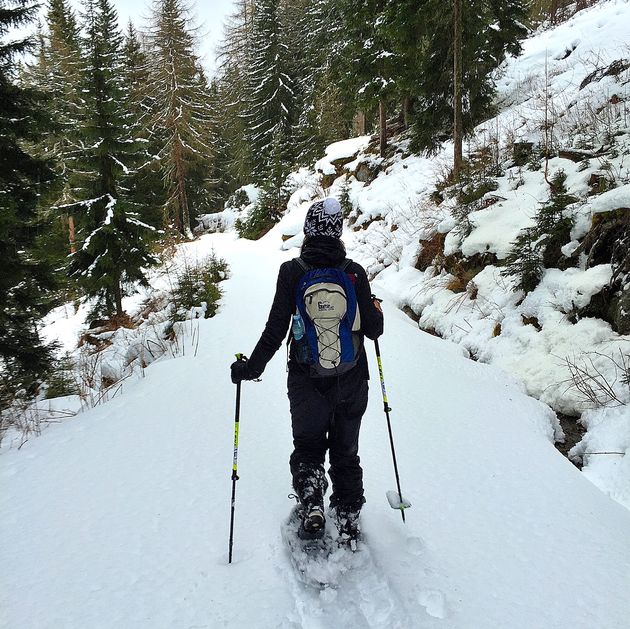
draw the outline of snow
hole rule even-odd
[[[627,184],[600,194],[588,204],[592,213],[595,214],[608,212],[622,208],[630,209],[630,184]]]
[[[404,495],[413,505],[404,525],[384,496],[395,486],[378,382],[372,379],[370,404],[363,423],[361,443],[367,502],[362,516],[366,546],[354,556],[337,589],[318,591],[300,585],[291,569],[280,535],[280,524],[291,509],[288,458],[291,446],[283,351],[278,352],[260,382],[243,384],[233,565],[227,565],[234,399],[228,368],[235,351],[250,352],[263,327],[280,263],[296,254],[280,250],[281,234],[278,226],[259,242],[238,241],[232,233],[209,235],[183,246],[188,257],[203,257],[213,251],[230,262],[231,274],[218,316],[199,322],[199,352],[156,362],[112,400],[45,430],[43,436],[0,455],[2,535],[0,591],[0,625],[12,628],[215,627],[439,627],[476,629],[483,627],[625,628],[630,614],[630,513],[603,493],[553,448],[554,416],[547,406],[525,395],[521,386],[495,367],[467,360],[458,346],[420,332],[387,295],[383,279],[374,284],[385,300],[386,331],[380,343]],[[368,347],[373,377],[377,376],[372,348]]]
[[[581,459],[586,464],[585,475],[597,486],[608,492],[613,498],[630,509],[630,484],[624,481],[630,477],[630,413],[627,406],[600,409],[587,411],[582,417],[582,421],[588,430],[586,437],[569,452],[572,457]],[[619,435],[625,435],[624,439],[620,442]]]
[[[327,147],[325,157],[315,163],[315,170],[327,175],[335,174],[336,170],[332,162],[346,159],[349,161],[363,149],[366,148],[370,140],[370,136],[359,136],[361,137],[352,138],[334,143]]]

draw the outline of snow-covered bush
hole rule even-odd
[[[228,266],[226,262],[212,254],[205,259],[197,262],[184,261],[183,267],[177,271],[174,285],[172,290],[173,320],[180,321],[189,318],[190,310],[200,308],[204,318],[209,318],[215,315],[222,292],[218,284],[228,276]]]

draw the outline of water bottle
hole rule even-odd
[[[307,339],[305,335],[305,330],[304,321],[299,313],[294,315],[293,314],[292,329],[292,333],[295,341],[297,361],[301,363],[309,363],[310,357],[310,352]]]
[[[305,331],[304,323],[300,313],[293,315],[292,330],[293,336],[296,341],[300,341],[303,338]]]

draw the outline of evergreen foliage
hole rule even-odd
[[[561,249],[570,239],[570,233],[573,226],[573,220],[563,213],[570,204],[575,202],[576,198],[568,194],[565,184],[566,180],[566,173],[559,169],[551,180],[551,196],[548,204],[544,205],[537,213],[535,225],[522,231],[512,245],[512,252],[506,259],[506,268],[502,273],[517,277],[517,288],[523,289],[527,293],[534,289],[539,283],[544,268],[556,267],[563,257]]]
[[[348,218],[355,208],[350,196],[350,183],[348,177],[346,177],[339,189],[339,201],[344,218]]]
[[[574,223],[571,217],[564,215],[564,210],[578,199],[568,194],[565,184],[567,176],[563,170],[558,170],[551,180],[551,197],[549,203],[542,207],[536,215],[536,226],[537,232],[541,238],[540,242],[543,252],[543,262],[546,268],[557,266],[562,257],[561,247],[570,242],[570,233]]]
[[[222,281],[228,277],[228,266],[226,261],[213,255],[198,263],[191,263],[185,260],[183,269],[177,274],[173,288],[174,316],[174,321],[186,320],[191,309],[201,307],[205,304],[204,318],[213,317],[216,313],[222,292],[218,285]]]
[[[88,295],[97,297],[106,314],[123,314],[122,299],[126,285],[136,281],[145,282],[143,268],[156,262],[147,249],[151,230],[137,216],[126,197],[124,182],[137,162],[143,158],[143,145],[132,134],[136,130],[125,93],[122,47],[123,39],[117,24],[117,15],[109,0],[85,0],[83,49],[85,54],[85,65],[83,75],[83,89],[85,105],[82,115],[80,131],[84,146],[79,159],[82,168],[83,198],[72,206],[82,213],[81,224],[82,246],[73,256],[70,268],[71,275],[79,280]]]
[[[256,0],[251,38],[250,63],[246,96],[246,108],[243,115],[247,125],[247,136],[250,148],[254,181],[258,183],[266,182],[278,191],[293,163],[295,156],[291,139],[295,118],[295,110],[293,80],[287,72],[289,51],[282,38],[279,16],[279,0]]]
[[[261,190],[254,206],[245,220],[237,220],[235,226],[240,237],[255,240],[259,239],[267,233],[280,219],[286,207],[292,191],[287,187],[286,183],[278,188],[274,185],[272,181],[268,181],[266,185]]]
[[[515,278],[515,289],[524,291],[526,294],[534,290],[539,283],[543,273],[543,264],[539,233],[534,226],[521,231],[512,245],[512,252],[505,258],[506,267],[500,272],[506,276],[511,276]]]
[[[195,45],[189,9],[182,0],[156,0],[153,7],[148,55],[149,59],[148,94],[150,101],[150,112],[145,122],[149,136],[160,147],[157,152],[167,196],[164,208],[165,224],[191,239],[195,208],[206,212],[211,204],[212,181],[207,178],[212,159],[212,120],[209,105],[209,86],[194,50]]]
[[[163,210],[166,200],[159,160],[154,157],[160,149],[157,139],[145,129],[145,122],[150,118],[151,102],[148,94],[149,74],[148,54],[133,23],[129,22],[124,37],[124,43],[122,51],[124,68],[123,83],[127,98],[129,121],[133,127],[131,134],[145,145],[145,153],[141,162],[134,171],[129,173],[126,183],[130,200],[138,206],[142,206],[142,219],[155,228],[161,226],[163,221]]]
[[[452,136],[453,112],[453,34],[452,13],[440,0],[403,0],[389,4],[384,19],[395,52],[399,55],[398,82],[403,93],[412,95],[414,101],[413,118],[413,150],[434,152],[442,142]],[[492,0],[473,0],[462,5],[463,89],[463,129],[467,134],[480,122],[493,114],[494,85],[490,77],[492,71],[499,66],[507,54],[519,54],[520,41],[527,33],[523,25],[526,15],[526,4],[521,0],[509,0],[503,3]]]
[[[14,59],[32,46],[28,39],[16,40],[7,36],[11,29],[28,25],[36,15],[38,6],[27,0],[10,0],[4,2],[0,15],[0,257],[2,264],[0,285],[0,408],[4,408],[21,389],[32,394],[34,385],[49,369],[51,361],[51,349],[42,343],[37,330],[37,322],[50,307],[47,297],[54,284],[50,269],[38,258],[35,243],[38,232],[38,209],[41,192],[53,179],[54,175],[49,163],[28,153],[24,148],[50,129],[42,94],[31,88],[19,86],[16,81]]]
[[[392,33],[386,20],[386,13],[389,3],[384,0],[343,0],[340,4],[341,17],[343,26],[342,37],[336,47],[339,77],[341,84],[349,92],[357,107],[369,110],[375,108],[381,100],[387,100],[396,93],[398,86],[398,78],[402,57],[394,51]]]

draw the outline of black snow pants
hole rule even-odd
[[[358,454],[358,443],[361,420],[367,406],[368,396],[368,384],[363,370],[355,368],[339,376],[323,378],[312,378],[298,366],[289,369],[288,392],[292,422],[294,450],[290,458],[290,466],[293,479],[293,486],[302,504],[323,506],[324,496],[327,486],[324,468],[325,457],[328,450],[330,463],[329,474],[332,482],[333,490],[330,501],[331,507],[352,511],[359,511],[364,501],[363,492],[363,475]]]

